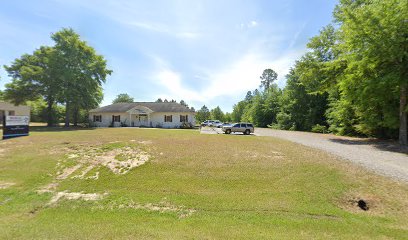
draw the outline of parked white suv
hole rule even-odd
[[[205,121],[201,123],[201,126],[207,126],[215,120],[205,120]]]
[[[216,126],[220,124],[223,124],[218,120],[206,120],[200,124],[202,125],[200,126]]]
[[[218,120],[214,120],[213,122],[209,124],[209,126],[214,127],[218,127],[222,125],[222,122]]]
[[[254,132],[254,129],[253,124],[249,123],[235,123],[230,125],[224,126],[222,127],[222,131],[227,134],[229,134],[232,132],[241,132],[246,135],[250,135],[249,134]]]

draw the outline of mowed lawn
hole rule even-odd
[[[297,239],[403,239],[408,237],[408,185],[381,177],[320,151],[275,138],[237,135],[201,135],[195,130],[176,130],[117,128],[64,131],[60,129],[39,128],[28,137],[0,141],[0,239],[109,239],[116,238],[139,239],[280,239],[284,238]],[[96,165],[82,177],[80,173],[89,166],[81,158],[87,154],[104,160],[103,155],[116,149],[137,149],[149,155],[148,161],[123,174],[117,174],[106,166]],[[359,210],[356,203],[360,198],[368,201],[369,211]],[[59,193],[78,193],[87,197],[72,198],[60,196],[56,197]],[[120,161],[127,156],[125,152],[114,157]],[[68,175],[62,176],[65,169],[74,171]]]

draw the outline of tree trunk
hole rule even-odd
[[[53,109],[53,102],[52,100],[48,100],[47,103],[47,126],[50,127],[54,125],[53,112],[51,111],[53,111],[52,107]]]
[[[399,138],[399,143],[404,146],[407,146],[407,114],[406,110],[407,104],[407,85],[405,84],[401,84],[400,89],[400,112],[399,110],[400,118]]]
[[[69,105],[67,101],[66,106],[65,112],[66,110],[65,117],[65,127],[69,127],[70,126],[70,122],[69,115],[70,117],[69,112]]]
[[[78,126],[78,118],[79,112],[78,108],[75,107],[74,109],[73,116],[73,124],[74,126]]]

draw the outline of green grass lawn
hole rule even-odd
[[[39,128],[28,137],[0,141],[0,239],[45,239],[49,238],[74,239],[150,238],[179,239],[311,239],[403,239],[408,237],[408,185],[381,177],[320,151],[275,138],[237,135],[200,135],[198,131],[190,130],[137,129],[127,128],[64,131]],[[107,160],[106,155],[120,149],[128,149],[113,156],[116,162],[125,162],[130,151],[149,154],[148,161],[123,174],[115,174],[109,166],[97,162]],[[58,193],[96,194],[99,198],[95,200],[60,198],[53,202]],[[361,210],[355,205],[358,199],[365,199],[370,207],[368,211]],[[64,178],[60,174],[68,169],[76,170]],[[85,175],[78,177],[89,165],[91,169]],[[48,186],[50,191],[38,192]]]

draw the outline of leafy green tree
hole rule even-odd
[[[188,107],[188,104],[183,100],[181,100],[180,103],[182,105]]]
[[[156,101],[156,102],[161,103],[164,101],[160,98],[159,97]]]
[[[232,117],[231,113],[227,112],[224,114],[224,120],[222,121],[227,122],[232,122]]]
[[[233,110],[231,114],[231,118],[233,122],[240,122],[242,118],[244,111],[248,103],[245,101],[241,101],[239,102],[233,106]]]
[[[265,90],[269,89],[269,88],[273,83],[273,82],[277,80],[278,75],[277,74],[274,70],[270,69],[265,69],[260,77],[261,81],[261,83],[260,87],[264,89]]]
[[[340,46],[343,53],[340,58],[349,63],[344,75],[339,84],[340,93],[355,107],[355,112],[360,119],[357,129],[371,132],[376,135],[389,134],[399,129],[399,143],[407,146],[407,109],[408,65],[408,22],[407,18],[408,8],[406,1],[385,0],[357,1],[341,0],[335,11],[335,19],[339,24]]]
[[[267,127],[268,124],[275,123],[277,122],[277,115],[279,112],[281,107],[280,104],[280,100],[282,96],[282,92],[277,85],[278,84],[272,84],[264,94],[263,93],[264,102],[262,106],[263,109],[261,118],[259,118],[258,122],[258,126]]]
[[[210,118],[210,112],[208,108],[204,105],[201,109],[197,111],[196,115],[196,119],[198,122],[202,122]]]
[[[252,92],[250,91],[248,91],[246,95],[244,100],[249,103],[249,101],[250,103],[253,97]]]
[[[47,122],[48,120],[48,111],[47,102],[42,98],[40,98],[34,101],[29,101],[25,102],[26,105],[30,107],[30,121],[35,122]],[[65,106],[54,104],[52,108],[52,113],[54,124],[63,121],[65,113]]]
[[[307,88],[300,80],[299,74],[303,74],[298,72],[295,64],[295,68],[290,70],[290,73],[286,76],[287,84],[284,89],[279,105],[281,106],[280,113],[277,114],[277,123],[276,127],[281,129],[292,130],[310,131],[314,125],[318,124],[321,125],[327,125],[325,115],[327,108],[327,93],[315,93],[311,94],[306,90]]]
[[[3,101],[4,99],[4,92],[0,90],[0,101]]]
[[[16,104],[20,104],[30,100],[35,100],[41,97],[47,104],[47,117],[48,127],[55,123],[54,108],[55,103],[63,103],[65,106],[65,125],[69,126],[70,119],[71,115],[77,116],[81,108],[87,110],[96,107],[101,101],[103,97],[101,84],[105,82],[106,76],[110,74],[111,70],[106,69],[106,62],[102,56],[96,54],[95,50],[87,45],[72,29],[63,29],[51,36],[55,43],[53,47],[43,46],[36,50],[31,54],[25,54],[5,68],[13,82],[6,84],[5,98]]]
[[[70,116],[71,112],[77,110],[82,107],[90,107],[95,104],[83,105],[80,104],[89,100],[101,101],[100,93],[102,84],[106,81],[106,77],[111,74],[111,70],[107,69],[106,61],[103,56],[97,54],[95,50],[84,41],[81,40],[79,35],[72,28],[63,28],[62,30],[56,33],[52,34],[51,38],[54,40],[55,44],[54,48],[56,57],[55,62],[57,63],[58,73],[58,79],[61,87],[58,96],[59,101],[65,104],[66,108],[65,125],[67,128],[70,123]]]
[[[130,103],[134,102],[134,98],[130,97],[127,93],[121,93],[123,94],[118,94],[115,99],[114,99],[112,103]]]
[[[58,80],[59,75],[56,58],[55,49],[51,47],[42,46],[31,54],[25,54],[19,58],[14,60],[10,66],[4,66],[12,80],[11,82],[5,85],[4,98],[18,105],[24,103],[29,100],[36,100],[41,97],[47,104],[47,120],[48,126],[52,126],[56,122],[56,118],[54,115],[54,106],[57,102],[58,94],[61,89],[61,84]]]
[[[210,113],[210,118],[216,120],[224,121],[224,114],[220,107],[218,105],[217,107],[211,110]]]

